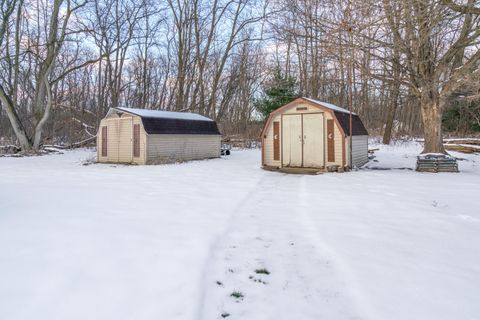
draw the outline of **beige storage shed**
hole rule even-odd
[[[270,114],[262,131],[262,166],[266,168],[285,168],[289,167],[325,169],[337,166],[341,168],[361,167],[368,162],[368,132],[357,114],[352,113],[352,163],[350,163],[350,116],[349,111],[331,104],[303,97],[295,100],[281,107]]]
[[[165,163],[212,158],[220,157],[221,137],[215,121],[198,114],[178,112],[125,108],[110,108],[105,118],[101,120],[97,138],[97,162],[146,164],[157,163]]]

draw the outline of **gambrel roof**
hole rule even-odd
[[[342,108],[332,104],[324,102],[309,98],[305,97],[302,97],[302,99],[306,100],[315,104],[323,106],[331,110],[344,113],[350,113],[350,111],[344,108]],[[356,113],[352,112],[352,115],[356,115]]]
[[[113,109],[124,111],[133,114],[137,115],[143,118],[176,119],[187,120],[210,121],[214,121],[211,119],[206,117],[199,114],[186,112],[178,112],[159,110],[142,109],[118,107]]]
[[[158,110],[153,110],[130,108],[116,107],[118,108],[111,108],[108,114],[115,113],[127,113],[139,116],[142,120],[143,126],[147,134],[187,134],[220,135],[216,122],[209,118],[195,113],[177,112]]]
[[[262,135],[264,135],[264,131],[268,126],[271,119],[274,115],[280,113],[284,110],[301,103],[306,103],[313,106],[324,110],[329,112],[333,115],[341,129],[346,136],[350,136],[350,111],[332,104],[305,97],[301,97],[296,99],[289,103],[275,110],[270,114],[262,131]],[[353,135],[368,135],[368,132],[360,118],[356,113],[352,112],[352,127]]]

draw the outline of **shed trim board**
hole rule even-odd
[[[273,124],[273,136],[274,142],[273,140],[274,152],[274,156],[273,154],[274,160],[280,160],[280,138],[279,140],[280,134],[280,125],[279,121],[274,121]]]
[[[107,131],[107,126],[103,125],[102,127],[101,125],[101,153],[102,157],[107,157],[108,153],[107,142],[107,136],[108,138]]]
[[[140,124],[133,124],[133,156],[138,158],[139,156],[140,158]]]
[[[347,150],[350,133],[350,128],[344,128],[350,124],[344,120],[349,118],[349,110],[329,104],[306,98],[298,98],[270,113],[261,132],[262,144],[261,160],[264,167],[276,167],[299,166],[307,168],[324,168],[329,165],[354,166],[358,163],[365,163],[364,159],[350,163]],[[361,145],[365,145],[364,139],[367,139],[367,149],[368,147],[368,133],[358,115],[352,112],[353,120],[352,132],[353,138],[358,137]],[[272,130],[275,122],[280,122],[280,158],[278,161],[273,155],[276,141]],[[310,117],[314,114],[321,114],[323,119]],[[363,147],[358,147],[359,152],[363,152]],[[294,155],[290,152],[298,152],[298,155]],[[309,140],[308,136],[316,138]],[[309,154],[313,149],[315,154]],[[329,132],[332,137],[328,138]],[[289,118],[296,115],[297,117]]]
[[[328,160],[329,162],[333,162],[335,161],[335,157],[334,150],[335,152],[334,139],[334,123],[333,119],[327,119],[327,140]]]

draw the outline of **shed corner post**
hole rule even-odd
[[[352,137],[353,136],[349,135],[346,140],[347,148],[347,156],[348,154],[347,161],[347,165],[348,169],[352,169]]]
[[[148,143],[148,135],[145,130],[144,128],[145,133],[144,146],[144,155],[143,164],[148,164],[147,154],[149,153],[147,153]]]
[[[100,134],[99,136],[100,128],[97,132],[96,141],[96,162],[100,162],[99,159],[100,161],[99,152],[99,138]],[[101,126],[100,127],[101,129]]]
[[[260,137],[261,145],[261,166],[263,169],[264,165],[264,150],[265,140],[263,131],[263,129]]]

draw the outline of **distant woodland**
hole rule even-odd
[[[257,140],[265,114],[265,106],[274,106],[299,96],[307,96],[348,108],[350,96],[354,112],[359,114],[372,135],[382,136],[386,144],[395,136],[424,136],[426,152],[443,152],[442,137],[448,133],[463,135],[480,132],[480,0],[301,0],[96,0],[0,0],[0,144],[16,144],[26,151],[36,151],[46,144],[80,145],[94,142],[98,124],[109,108],[117,106],[201,113],[216,120],[225,135]]]

